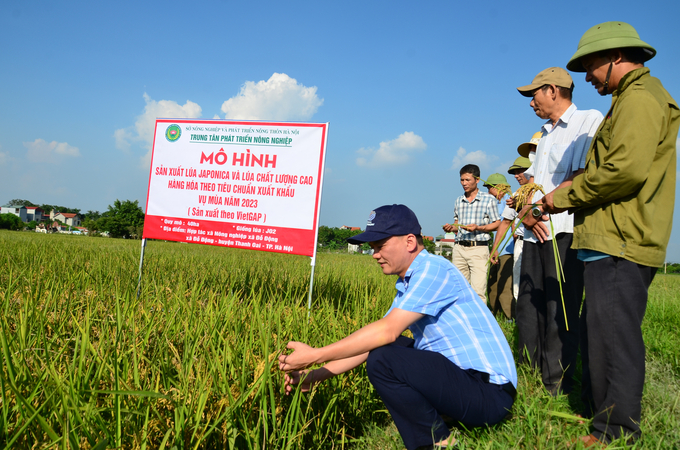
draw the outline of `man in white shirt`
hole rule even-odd
[[[541,370],[544,386],[553,395],[570,392],[579,344],[579,312],[583,294],[583,264],[577,260],[576,251],[571,249],[573,234],[573,217],[566,212],[548,216],[528,206],[520,214],[526,227],[517,307],[518,343],[521,361],[527,362]],[[573,80],[566,70],[554,66],[539,73],[529,85],[517,88],[521,95],[532,98],[530,105],[538,117],[548,120],[542,127],[542,136],[537,147],[535,161],[525,175],[534,177],[534,183],[541,185],[546,193],[552,192],[562,183],[583,172],[586,153],[603,117],[597,110],[579,111],[572,102]],[[564,278],[560,286],[552,239],[555,239]],[[540,191],[533,196],[533,204],[544,196]],[[553,224],[550,230],[549,218]]]

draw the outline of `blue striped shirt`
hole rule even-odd
[[[499,246],[499,256],[508,255],[514,255],[514,240],[511,232],[509,230],[503,242]],[[499,214],[501,221],[503,218],[503,212],[506,207],[506,201],[511,197],[507,194],[505,194],[498,204],[498,208]]]
[[[388,314],[394,308],[425,314],[422,318],[409,327],[414,337],[416,349],[441,353],[463,370],[472,369],[490,374],[490,382],[501,385],[510,382],[517,386],[517,374],[511,350],[505,337],[496,320],[459,271],[447,260],[440,256],[432,255],[423,249],[418,255],[407,270],[403,279],[399,278],[396,283],[397,293]]]
[[[473,201],[469,203],[464,194],[457,198],[454,207],[454,222],[463,225],[475,224],[480,225],[485,225],[500,220],[499,212],[497,207],[498,201],[494,196],[484,192],[478,191]],[[456,237],[456,241],[487,241],[491,239],[491,234],[479,231],[470,232],[460,228]]]

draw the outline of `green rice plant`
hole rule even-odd
[[[138,242],[66,236],[43,236],[24,233],[0,233],[0,300],[4,301],[2,321],[2,418],[0,444],[21,448],[41,441],[42,445],[73,448],[102,446],[124,448],[305,448],[329,445],[360,435],[374,408],[366,405],[380,404],[377,395],[355,395],[369,384],[360,370],[327,383],[331,390],[298,396],[294,402],[282,395],[282,377],[274,361],[289,339],[307,340],[314,345],[324,345],[380,317],[391,299],[391,283],[379,275],[370,257],[343,255],[319,255],[311,321],[306,320],[306,301],[309,278],[309,258],[153,241],[147,246],[144,279],[138,299],[135,273],[139,256]]]
[[[152,241],[147,244],[142,289],[137,298],[139,241],[0,231],[0,444],[0,448],[129,448],[133,449],[180,448],[282,449],[337,448],[372,449],[403,448],[393,423],[361,367],[316,386],[311,393],[285,396],[276,358],[291,339],[319,346],[328,344],[383,316],[394,295],[394,277],[384,277],[372,258],[362,255],[320,254],[317,259],[311,319],[307,320],[309,258],[196,245]],[[671,448],[680,440],[680,359],[677,329],[680,325],[680,277],[657,275],[650,290],[650,300],[643,330],[648,349],[648,374],[643,402],[644,447]],[[578,392],[554,399],[543,390],[538,373],[521,366],[517,400],[511,416],[497,427],[455,431],[461,448],[560,448],[560,444],[587,431],[587,425],[573,420],[579,409]],[[516,327],[503,322],[501,326],[514,348]]]

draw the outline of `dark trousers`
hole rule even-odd
[[[593,434],[601,440],[607,442],[626,436],[636,440],[640,435],[641,402],[645,376],[645,349],[641,327],[646,308],[649,288],[657,269],[636,264],[630,261],[615,257],[611,257],[587,263],[585,271],[586,307],[584,311],[587,330],[587,351],[588,359],[584,361],[584,371],[590,374],[589,385],[594,409]]]
[[[501,255],[497,264],[491,266],[489,270],[489,276],[487,286],[488,299],[490,308],[494,315],[501,309],[507,319],[514,318],[514,301],[512,289],[513,279],[513,255]]]
[[[402,336],[395,343],[374,349],[368,356],[366,367],[369,379],[387,407],[400,433],[406,447],[410,450],[433,444],[447,437],[450,433],[441,416],[445,415],[469,427],[497,424],[507,415],[513,404],[513,397],[501,386],[486,382],[481,372],[463,370],[440,353],[413,349],[413,340]]]
[[[565,279],[562,284],[563,303],[557,276],[557,271],[552,242],[538,243],[524,242],[522,265],[520,279],[519,296],[516,307],[516,320],[518,332],[518,341],[519,363],[527,363],[541,370],[543,385],[553,394],[570,392],[573,386],[572,378],[576,365],[579,342],[579,315],[583,292],[583,263],[577,259],[577,251],[570,248],[573,236],[571,233],[560,233],[555,237]]]

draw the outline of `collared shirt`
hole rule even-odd
[[[499,256],[508,255],[514,255],[514,240],[509,230],[503,241],[500,245]],[[507,208],[506,202],[510,196],[505,194],[498,204],[498,209],[500,218],[502,219],[505,208]]]
[[[649,68],[643,67],[629,72],[621,78],[612,98],[612,105],[595,138],[587,156],[587,164],[584,174],[577,176],[571,186],[557,191],[554,195],[555,206],[572,210],[575,217],[573,248],[600,252],[625,259],[641,265],[659,267],[663,265],[672,229],[676,189],[677,139],[680,126],[680,108],[658,79],[650,75]]]
[[[512,208],[506,205],[501,215],[503,219],[511,220],[515,222],[519,222],[518,212]],[[524,232],[525,230],[524,226],[521,222],[516,225],[514,234],[518,236],[524,236]]]
[[[406,272],[404,278],[398,278],[396,285],[397,293],[388,314],[394,308],[419,313],[425,315],[409,327],[415,339],[414,349],[439,352],[463,370],[472,369],[490,374],[490,382],[499,385],[509,382],[517,386],[517,376],[513,357],[508,343],[496,320],[486,305],[482,302],[462,275],[449,261],[440,256],[433,255],[424,250],[417,255]]]
[[[542,127],[543,135],[537,147],[535,160],[530,169],[525,172],[528,176],[534,176],[534,183],[541,185],[546,194],[552,191],[576,171],[585,167],[585,158],[591,142],[603,118],[602,114],[596,110],[577,110],[575,105],[571,104],[554,126],[548,120]],[[573,216],[566,212],[550,215],[555,234],[564,233],[573,233]],[[530,230],[526,230],[524,240],[530,242],[538,241]],[[534,204],[545,195],[538,190],[533,197]],[[552,234],[549,229],[548,239],[552,239]]]
[[[466,197],[462,195],[456,199],[454,210],[454,222],[463,225],[473,224],[482,225],[490,224],[500,219],[497,206],[497,199],[490,194],[478,191],[473,201],[469,202]],[[491,234],[479,231],[470,232],[464,229],[460,228],[456,236],[456,242],[461,241],[487,241],[491,239]]]

